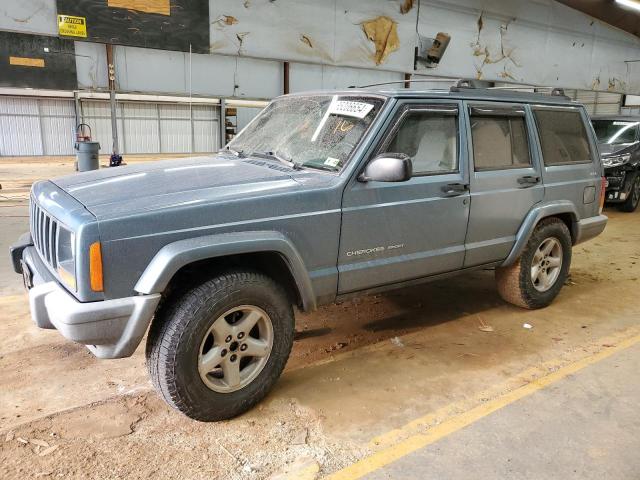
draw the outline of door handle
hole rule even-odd
[[[528,176],[524,176],[517,179],[518,184],[523,188],[534,186],[540,182],[540,177],[536,176],[526,175]]]
[[[461,183],[452,183],[444,185],[440,189],[448,196],[457,196],[463,194],[469,190],[469,185]]]

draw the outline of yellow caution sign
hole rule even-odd
[[[69,36],[87,38],[87,33],[86,18],[82,17],[65,15],[57,15],[59,34],[62,36]]]

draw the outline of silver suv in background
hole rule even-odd
[[[31,194],[31,229],[10,249],[15,271],[23,275],[34,321],[41,328],[56,329],[68,339],[84,344],[99,358],[130,357],[148,331],[146,347],[148,370],[157,390],[169,404],[192,418],[208,421],[226,419],[248,410],[267,394],[285,366],[294,338],[294,306],[306,311],[337,300],[397,288],[479,269],[494,268],[498,293],[509,303],[528,309],[547,307],[559,293],[569,272],[573,246],[601,234],[608,219],[601,214],[604,191],[603,174],[594,134],[584,107],[559,94],[551,96],[460,87],[443,90],[418,91],[383,87],[302,93],[276,98],[219,154],[197,158],[155,162],[85,173],[34,183]]]

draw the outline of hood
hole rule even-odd
[[[162,160],[75,174],[53,179],[54,183],[81,203],[98,218],[111,217],[146,210],[153,210],[183,205],[223,201],[303,188],[304,182],[302,177],[313,175],[317,177],[322,174],[313,173],[308,170],[296,171],[268,160],[232,157],[224,155],[209,156],[172,160]]]
[[[636,143],[614,144],[603,143],[599,143],[598,148],[600,153],[603,157],[607,156],[618,155],[629,153],[634,149]]]

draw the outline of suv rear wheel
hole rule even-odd
[[[173,298],[169,298],[156,315],[147,340],[147,364],[153,382],[157,390],[170,405],[193,419],[204,421],[216,421],[232,418],[250,409],[266,395],[279,377],[286,363],[293,343],[294,319],[292,307],[284,290],[272,279],[258,272],[250,271],[232,271],[207,281]]]
[[[569,230],[562,220],[555,218],[549,218],[541,221],[535,229],[519,259],[512,266],[496,268],[495,275],[499,294],[504,300],[517,306],[529,309],[534,309],[546,307],[555,299],[565,282],[567,277],[571,261],[571,238]]]
[[[624,203],[620,204],[619,209],[624,212],[634,212],[637,208],[640,201],[640,173],[636,173],[633,179],[631,184],[631,188],[627,199]]]

